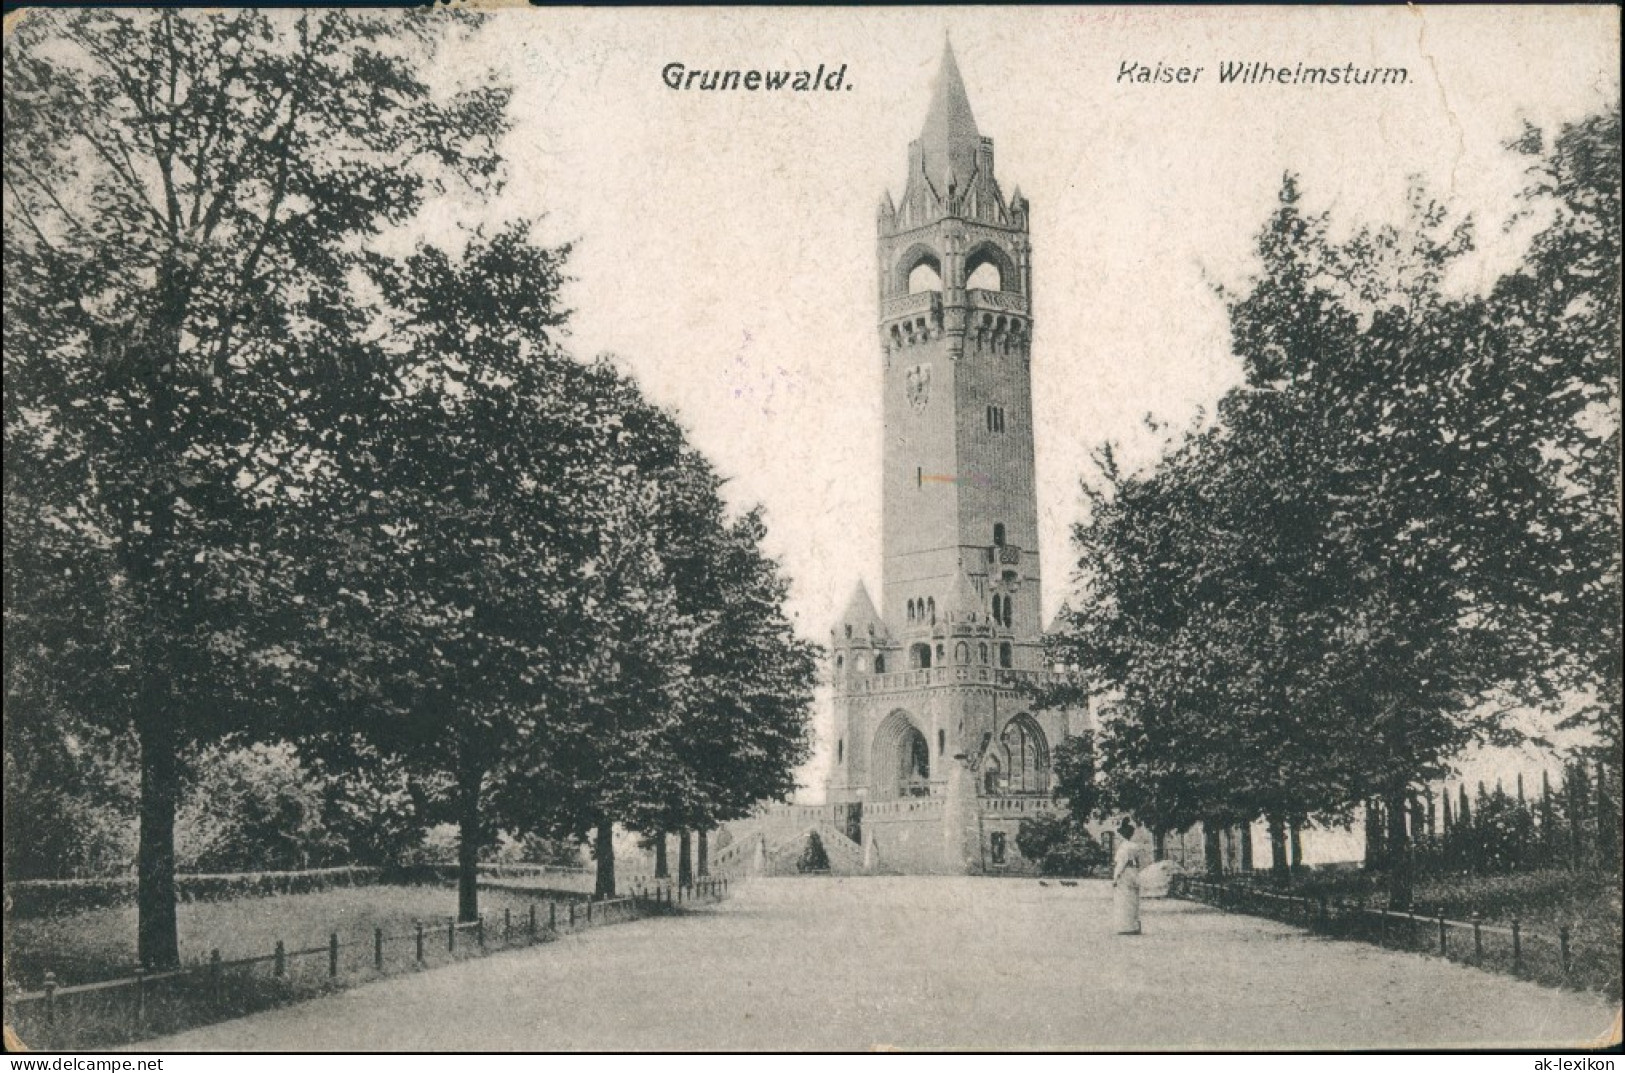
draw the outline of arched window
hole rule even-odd
[[[936,625],[936,614],[934,598],[928,598],[926,602],[927,616],[930,624]]]
[[[890,748],[895,750],[886,762],[896,764],[891,776],[896,779],[896,797],[929,797],[931,764],[928,742],[919,731],[911,725],[903,728]]]
[[[1007,669],[1012,668],[1013,656],[1013,649],[1010,642],[1001,642],[999,649],[999,659],[1000,667]]]
[[[844,628],[844,634],[847,639],[851,638],[853,634],[853,627],[848,623]]]
[[[938,663],[940,664],[945,662],[945,646],[939,642],[936,646],[936,658]]]
[[[1020,290],[1015,265],[1006,251],[993,242],[984,242],[967,251],[965,266],[967,289],[1000,290]]]
[[[931,665],[932,654],[930,645],[922,642],[910,646],[910,669],[929,669]]]
[[[876,674],[885,673],[885,657],[882,653],[875,656],[874,670]]]
[[[937,733],[938,747],[939,757],[945,753],[945,730],[939,729]]]
[[[844,762],[844,739],[838,740],[837,755],[837,764]]]
[[[970,274],[967,280],[967,289],[978,289],[996,291],[1002,290],[1002,279],[998,268],[993,262],[989,261],[977,266]]]
[[[993,532],[993,542],[996,547],[1000,547],[1004,546],[1006,539],[1006,531],[1004,523],[994,523]]]
[[[956,644],[955,661],[962,664],[968,662],[969,654],[968,642],[961,641]]]
[[[906,610],[907,620],[912,623],[916,618],[915,602],[911,599],[907,601]]]
[[[1049,786],[1049,761],[1047,745],[1042,731],[1030,717],[1021,715],[1010,721],[1000,739],[1009,761],[1008,792],[1036,794],[1048,792]]]
[[[908,281],[909,294],[933,291],[940,292],[943,288],[941,276],[933,260],[923,260],[910,270]]]
[[[844,665],[844,656],[837,653],[836,660],[836,667],[839,671]]]
[[[985,665],[988,661],[988,646],[986,642],[980,642],[978,647],[979,651],[979,662]]]
[[[1002,598],[1002,622],[1004,626],[1009,627],[1013,621],[1013,604],[1012,597],[1007,595]]]
[[[990,753],[984,762],[983,777],[983,785],[984,793],[990,796],[998,794],[1001,790],[1002,772],[1000,764],[997,757]]]

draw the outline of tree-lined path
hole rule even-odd
[[[573,936],[556,944],[356,989],[339,995],[152,1042],[156,1050],[825,1049],[906,1048],[1318,1048],[1582,1043],[1606,1032],[1617,1013],[1601,998],[1553,990],[1442,961],[1308,936],[1296,929],[1174,900],[1146,903],[1146,936],[1120,939],[1109,931],[1109,887],[1101,880],[1070,886],[967,878],[761,879],[737,885],[735,898],[681,920],[648,920]]]

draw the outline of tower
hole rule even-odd
[[[834,630],[831,656],[837,742],[828,800],[861,811],[862,836],[895,871],[991,871],[1020,866],[1013,835],[1020,816],[1049,809],[1049,748],[1069,731],[1067,712],[1033,712],[1024,688],[1046,675],[1041,648],[1040,587],[1031,385],[1032,291],[1028,204],[1017,190],[1006,200],[995,177],[993,140],[980,135],[952,46],[945,46],[921,134],[908,148],[908,174],[899,201],[882,196],[877,223],[879,358],[885,429],[883,455],[883,587],[878,607],[860,584]]]

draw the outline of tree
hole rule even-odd
[[[1392,906],[1409,903],[1411,861],[1409,816],[1417,789],[1442,776],[1465,744],[1516,740],[1503,718],[1511,702],[1556,706],[1563,698],[1563,670],[1584,664],[1593,683],[1611,674],[1577,636],[1618,593],[1618,552],[1604,538],[1616,526],[1617,472],[1594,465],[1611,404],[1617,438],[1617,376],[1596,354],[1617,352],[1617,316],[1592,320],[1594,310],[1617,310],[1617,259],[1597,237],[1617,213],[1617,192],[1598,190],[1617,171],[1598,138],[1617,117],[1589,128],[1549,170],[1571,176],[1556,236],[1579,233],[1553,263],[1581,267],[1553,284],[1570,292],[1557,328],[1493,295],[1446,296],[1443,276],[1472,245],[1472,230],[1418,188],[1405,225],[1364,229],[1342,244],[1330,240],[1327,216],[1306,214],[1291,176],[1257,242],[1261,273],[1242,293],[1228,293],[1234,346],[1248,382],[1222,400],[1214,419],[1180,435],[1151,473],[1125,476],[1102,450],[1103,488],[1091,491],[1090,518],[1074,532],[1089,596],[1056,643],[1063,660],[1084,667],[1114,699],[1121,718],[1105,721],[1100,744],[1109,797],[1156,828],[1209,818],[1267,819],[1276,869],[1286,869],[1288,827],[1316,817],[1343,822],[1362,799],[1381,799]],[[1558,375],[1546,353],[1563,345],[1563,330],[1583,340]],[[1590,481],[1608,494],[1574,495]]]
[[[61,663],[62,678],[80,680],[75,707],[134,728],[141,751],[138,955],[153,969],[176,966],[173,840],[179,754],[187,742],[213,739],[255,707],[252,682],[285,595],[265,539],[276,509],[296,502],[309,458],[293,448],[296,404],[321,374],[330,343],[355,331],[347,289],[358,245],[383,227],[404,222],[447,180],[492,186],[506,92],[487,86],[438,101],[414,69],[433,54],[448,22],[421,14],[386,18],[346,12],[36,12],[8,38],[5,69],[6,495],[20,494],[98,553],[63,560],[95,573],[128,613],[112,618],[101,654],[77,653],[116,672],[95,676]],[[95,623],[97,608],[66,603],[58,614]],[[54,631],[30,620],[28,641]]]
[[[647,532],[640,527],[649,479],[632,446],[645,404],[611,366],[575,363],[556,344],[564,316],[557,299],[567,251],[534,244],[528,225],[514,222],[489,235],[474,231],[460,252],[425,245],[401,261],[371,260],[384,328],[357,346],[328,400],[344,449],[332,451],[311,532],[328,553],[309,556],[301,593],[325,640],[305,651],[322,669],[328,723],[446,780],[448,817],[459,826],[459,915],[475,919],[479,854],[501,827],[518,834],[596,835],[601,868],[612,858],[586,783],[613,769],[614,745],[628,745],[615,721],[638,722],[670,681],[668,651],[678,643]]]
[[[1098,786],[1093,732],[1086,731],[1065,738],[1055,748],[1052,763],[1054,778],[1053,798],[1065,802],[1068,813],[1078,827],[1084,827],[1099,810],[1100,793]]]
[[[1508,557],[1503,564],[1504,598],[1519,602],[1539,626],[1541,641],[1562,684],[1587,698],[1561,725],[1588,728],[1595,738],[1587,754],[1604,764],[1617,800],[1622,752],[1621,720],[1620,337],[1621,119],[1617,101],[1612,108],[1563,127],[1552,139],[1530,126],[1512,147],[1529,158],[1530,183],[1523,196],[1523,211],[1546,219],[1519,268],[1498,281],[1487,303],[1489,366],[1500,370],[1492,400],[1510,411],[1494,431],[1516,439],[1535,455],[1538,476],[1529,517],[1543,554],[1526,558]]]

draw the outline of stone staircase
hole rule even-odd
[[[838,875],[861,874],[864,870],[864,848],[827,820],[810,809],[785,806],[786,812],[793,810],[793,816],[774,810],[766,810],[746,820],[727,825],[732,840],[723,848],[712,853],[710,866],[713,870],[739,875],[793,875],[810,836],[816,832],[830,861],[830,873]]]

